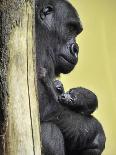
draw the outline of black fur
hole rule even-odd
[[[70,89],[69,91],[65,93],[64,90],[63,84],[59,80],[55,80],[54,83],[54,85],[59,96],[58,95],[58,99],[59,103],[78,113],[84,114],[85,115],[89,115],[93,113],[96,109],[98,107],[98,103],[97,96],[91,91],[85,88],[79,87]]]
[[[35,13],[36,27],[36,42],[37,60],[36,62],[38,73],[37,73],[39,89],[40,109],[41,129],[42,133],[41,134],[42,138],[43,150],[45,155],[100,155],[104,148],[105,142],[105,136],[102,127],[98,121],[94,117],[90,116],[88,117],[74,112],[67,107],[65,107],[58,103],[58,94],[54,86],[54,78],[62,73],[66,74],[73,70],[73,69],[77,63],[79,47],[76,43],[75,38],[82,30],[81,22],[78,15],[76,11],[71,4],[64,0],[36,0],[36,9]]]

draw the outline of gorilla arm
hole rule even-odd
[[[47,69],[43,67],[40,67],[39,72],[39,79],[42,83],[44,86],[46,90],[47,88],[48,95],[51,96],[52,96],[53,101],[56,101],[57,103],[58,99],[57,93],[55,93],[54,82],[51,82],[53,81],[49,79]]]

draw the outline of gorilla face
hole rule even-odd
[[[76,63],[77,65],[79,48],[75,38],[82,30],[83,29],[78,15],[76,11],[72,6],[71,4],[64,0],[40,0],[36,0],[36,6],[37,12],[36,16],[37,18],[36,23],[37,21],[37,26],[41,25],[39,30],[37,31],[41,31],[42,35],[42,40],[41,46],[44,46],[46,53],[48,61],[53,61],[54,65],[55,74],[58,75],[61,73],[68,73],[75,67]]]

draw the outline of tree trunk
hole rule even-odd
[[[40,137],[39,132],[40,130],[38,110],[38,101],[37,88],[36,71],[35,58],[36,60],[35,43],[35,19],[34,15],[35,9],[35,5],[33,1],[29,0],[2,0],[0,3],[0,155],[40,155],[41,153]]]

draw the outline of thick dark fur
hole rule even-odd
[[[98,106],[98,100],[96,95],[91,91],[85,88],[79,87],[70,89],[68,92],[64,92],[64,88],[62,83],[60,82],[62,81],[56,80],[54,81],[54,85],[58,94],[58,99],[59,103],[78,113],[84,114],[85,115],[89,115],[93,113],[96,109]]]
[[[82,30],[82,28],[79,17],[75,9],[69,3],[64,0],[36,0],[35,21],[36,19],[36,40],[37,62],[37,67],[38,73],[37,73],[39,89],[40,108],[41,130],[41,134],[44,154],[47,155],[100,155],[105,147],[105,137],[104,132],[101,125],[94,117],[90,116],[88,117],[74,112],[68,108],[63,106],[58,103],[58,95],[54,86],[54,81],[55,77],[62,73],[68,73],[73,70],[77,62],[78,49],[78,45],[76,43],[75,38]]]

